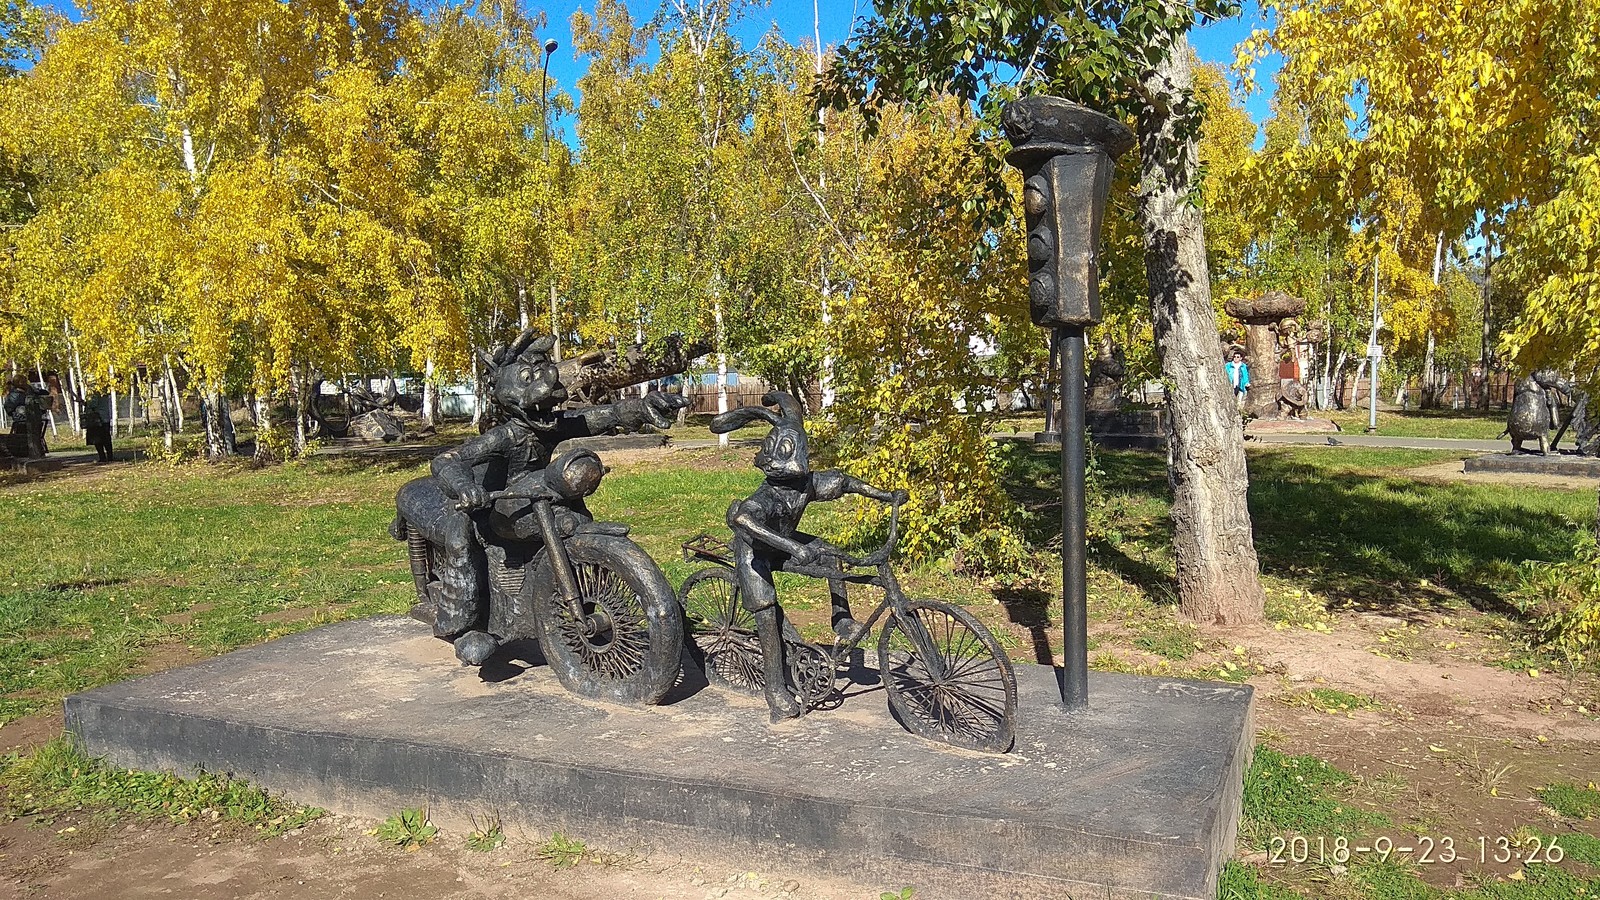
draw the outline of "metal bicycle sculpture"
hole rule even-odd
[[[713,684],[767,697],[774,721],[838,702],[840,671],[848,672],[852,654],[882,620],[877,642],[879,670],[892,715],[907,729],[925,738],[972,750],[1004,752],[1011,748],[1015,734],[1016,685],[1011,663],[989,630],[964,608],[940,601],[907,599],[889,562],[898,537],[898,513],[906,495],[880,491],[838,471],[810,471],[798,403],[786,394],[773,393],[763,401],[781,407],[781,416],[750,406],[713,422],[713,430],[730,430],[760,417],[775,425],[755,462],[768,478],[752,497],[735,503],[728,514],[735,541],[730,545],[705,534],[683,545],[685,557],[714,564],[691,575],[680,590],[689,655]],[[796,529],[808,501],[837,499],[848,492],[892,503],[888,540],[874,553],[860,558]],[[827,649],[805,640],[782,614],[770,581],[775,570],[829,581],[835,603],[835,642]],[[851,618],[846,596],[847,584],[869,585],[883,591],[883,598],[863,624]]]

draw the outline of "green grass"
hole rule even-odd
[[[1588,786],[1569,783],[1556,783],[1536,791],[1540,799],[1553,810],[1564,817],[1575,819],[1592,819],[1600,815],[1600,792],[1591,781]]]
[[[1337,897],[1346,900],[1563,900],[1600,897],[1600,839],[1581,833],[1563,833],[1556,838],[1566,855],[1558,864],[1528,864],[1512,879],[1480,878],[1477,885],[1455,891],[1429,886],[1404,859],[1354,858],[1341,868],[1314,864],[1260,867],[1237,861],[1227,862],[1219,881],[1218,900],[1287,900],[1299,897]],[[1246,777],[1241,844],[1252,846],[1293,834],[1325,837],[1384,833],[1392,823],[1386,816],[1350,807],[1348,800],[1355,779],[1315,756],[1291,756],[1261,745]],[[1547,847],[1550,834],[1541,835]]]
[[[423,808],[406,808],[390,817],[368,833],[384,844],[410,852],[416,851],[436,838],[440,830],[429,821],[427,810]]]
[[[1391,824],[1386,816],[1351,806],[1345,796],[1355,781],[1353,777],[1315,756],[1286,754],[1265,745],[1259,745],[1245,779],[1244,796],[1244,816],[1259,827],[1281,834],[1286,831],[1329,836],[1354,833]]]
[[[184,822],[198,820],[222,821],[273,836],[302,826],[324,815],[321,809],[289,804],[244,781],[200,771],[194,778],[113,768],[96,759],[85,756],[69,739],[59,738],[30,753],[0,757],[0,808],[7,817],[47,820],[63,812],[84,810],[108,820],[128,815]]]
[[[1496,409],[1486,413],[1473,410],[1428,410],[1386,411],[1379,409],[1377,435],[1393,436],[1485,440],[1495,440],[1506,425],[1507,412]],[[1369,421],[1368,412],[1363,408],[1340,411],[1315,412],[1309,414],[1332,419],[1347,432],[1364,433]]]
[[[536,855],[557,870],[575,867],[591,855],[591,851],[583,841],[569,837],[557,831],[542,845],[536,851]]]
[[[1372,698],[1366,696],[1353,694],[1330,688],[1311,688],[1304,691],[1283,695],[1280,699],[1288,705],[1305,707],[1328,713],[1342,713],[1373,708],[1376,704]]]

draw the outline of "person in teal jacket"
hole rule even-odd
[[[1231,360],[1225,364],[1225,369],[1235,394],[1236,401],[1242,405],[1250,383],[1249,368],[1245,361],[1243,352],[1236,349],[1232,351]]]

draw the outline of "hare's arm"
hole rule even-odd
[[[803,554],[803,545],[791,535],[781,534],[768,526],[769,516],[755,497],[732,504],[729,510],[727,523],[731,529],[755,542],[792,555]]]
[[[813,485],[816,499],[823,501],[837,500],[848,494],[856,494],[882,502],[890,502],[894,496],[892,492],[879,489],[857,478],[839,470],[827,470],[813,474]]]

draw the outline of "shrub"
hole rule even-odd
[[[1600,548],[1593,534],[1586,529],[1579,532],[1571,559],[1552,562],[1536,561],[1525,562],[1519,572],[1519,583],[1511,594],[1518,607],[1532,618],[1534,643],[1559,653],[1572,665],[1577,666],[1600,658]]]

